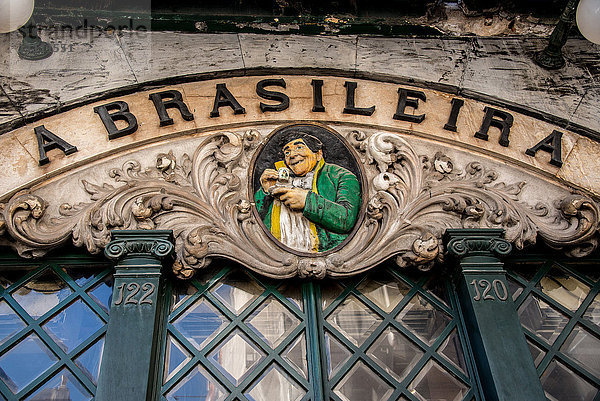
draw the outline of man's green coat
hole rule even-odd
[[[361,191],[359,181],[353,173],[342,167],[332,164],[325,163],[321,160],[316,169],[316,178],[313,183],[313,189],[307,195],[303,214],[310,222],[314,223],[318,238],[318,251],[322,252],[333,248],[345,240],[355,225],[361,205]],[[274,221],[279,221],[279,216],[273,216],[273,197],[266,193],[261,188],[256,192],[255,197],[256,206],[265,225],[276,237],[279,230],[272,227]]]

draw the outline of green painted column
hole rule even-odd
[[[159,230],[134,230],[130,231],[112,231],[112,240],[105,249],[105,256],[118,262],[115,268],[113,294],[100,374],[95,401],[142,401],[155,399],[154,390],[154,382],[158,374],[156,356],[161,330],[161,296],[164,290],[161,278],[161,260],[171,254],[174,248],[171,231]]]
[[[458,292],[462,311],[486,401],[542,401],[546,400],[508,287],[505,270],[499,257],[507,255],[512,251],[511,244],[502,238],[504,230],[500,229],[450,229],[446,231],[448,252],[458,257],[461,271],[458,287]]]

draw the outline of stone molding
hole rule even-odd
[[[138,154],[120,168],[109,169],[102,182],[80,181],[91,201],[78,204],[61,204],[57,215],[48,214],[49,201],[31,192],[18,193],[3,205],[0,227],[11,245],[23,256],[39,256],[69,240],[93,253],[98,253],[108,246],[112,230],[173,230],[175,239],[174,273],[181,278],[188,278],[209,264],[213,257],[226,257],[264,275],[277,278],[302,277],[342,277],[360,273],[391,257],[402,267],[412,265],[426,271],[444,259],[443,233],[450,228],[504,229],[506,241],[498,240],[488,245],[475,242],[455,243],[449,251],[459,253],[469,249],[491,249],[498,253],[506,252],[508,242],[519,250],[540,238],[551,247],[564,250],[569,256],[585,256],[598,246],[599,208],[593,200],[581,194],[573,194],[556,199],[548,199],[548,193],[541,193],[532,205],[520,199],[525,182],[510,184],[499,181],[497,172],[477,160],[465,163],[463,168],[442,152],[420,154],[403,138],[390,132],[348,130],[343,136],[356,152],[366,174],[366,208],[354,236],[337,252],[306,256],[291,254],[279,246],[267,235],[253,212],[253,198],[248,187],[248,176],[253,155],[268,135],[256,130],[235,132],[221,132],[209,135],[193,154],[157,153],[155,167],[143,169]],[[107,253],[118,255],[122,248],[115,244]]]
[[[512,247],[511,243],[501,237],[505,231],[501,229],[473,230],[465,229],[450,229],[446,231],[446,236],[450,238],[446,247],[449,254],[460,257],[481,255],[484,256],[506,256],[512,251]]]
[[[104,250],[105,257],[113,260],[120,261],[127,259],[144,257],[159,260],[164,259],[173,253],[174,247],[172,236],[172,232],[168,230],[154,230],[150,231],[144,230],[132,231],[112,230],[112,236],[113,240],[107,244]]]

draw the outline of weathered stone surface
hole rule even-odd
[[[600,168],[600,144],[587,138],[580,137],[559,172],[558,177],[568,182],[587,188],[596,195],[600,196]]]
[[[312,37],[314,36],[278,35],[239,34],[245,68],[321,68],[351,71],[355,71],[356,59],[356,36],[342,36],[338,37],[326,36]]]
[[[380,74],[387,77],[402,78],[408,81],[415,80],[451,85],[458,87],[466,65],[468,51],[471,39],[460,38],[452,39],[393,38],[359,37],[357,51],[357,72],[365,74]]]
[[[62,106],[114,89],[130,85],[135,83],[134,76],[114,35],[96,33],[86,37],[61,36],[53,32],[42,32],[40,36],[51,44],[58,44],[58,50],[47,59],[36,61],[23,60],[18,56],[17,51],[20,42],[18,33],[11,34],[9,55],[1,61],[5,64],[0,69],[6,73],[6,81],[3,86],[7,94],[22,114],[27,115],[50,109],[58,109]],[[64,49],[60,44],[65,44]]]
[[[464,77],[461,84],[461,88],[469,93],[480,93],[497,99],[501,99],[520,106],[552,114],[563,119],[569,119],[585,92],[581,81],[588,78],[586,71],[581,67],[569,63],[563,69],[551,71],[546,70],[538,66],[533,60],[535,52],[541,50],[547,44],[547,40],[539,39],[486,39],[478,38],[473,40],[473,46],[469,53]]]
[[[243,65],[238,35],[234,34],[193,34],[157,32],[139,32],[129,33],[125,32],[118,38],[138,83],[154,81],[172,77],[191,75],[219,71],[242,69]]]

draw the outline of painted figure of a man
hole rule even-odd
[[[359,181],[353,173],[338,165],[326,163],[323,156],[323,144],[318,138],[299,131],[293,131],[284,136],[281,152],[284,159],[275,163],[275,169],[267,169],[261,174],[260,181],[261,187],[255,194],[256,205],[263,222],[275,237],[285,245],[295,250],[307,252],[322,252],[333,248],[344,241],[356,223],[361,203],[361,193]]]

